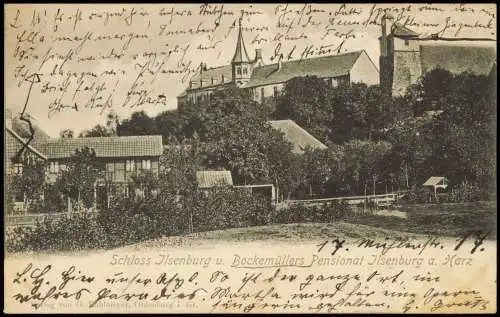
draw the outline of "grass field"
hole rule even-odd
[[[429,234],[443,236],[457,237],[472,231],[480,231],[484,233],[490,231],[489,239],[496,239],[496,225],[497,221],[496,202],[476,202],[472,203],[427,204],[408,205],[402,207],[397,210],[407,213],[407,218],[371,216],[361,215],[349,218],[346,222],[363,224],[374,227],[420,234]]]
[[[452,204],[431,205],[433,204],[403,206],[398,210],[407,212],[408,217],[404,218],[389,216],[361,215],[338,222],[332,223],[312,223],[278,224],[273,225],[210,231],[178,237],[165,237],[140,243],[134,247],[144,248],[162,248],[167,246],[184,245],[198,245],[229,242],[250,242],[265,241],[288,242],[293,243],[333,238],[333,237],[355,239],[362,237],[376,238],[389,236],[395,238],[401,238],[406,237],[416,239],[431,235],[446,237],[458,237],[472,230],[486,231],[492,230],[487,239],[496,239],[496,202],[482,202],[480,203]]]

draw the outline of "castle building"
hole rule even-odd
[[[381,19],[381,34],[379,38],[380,48],[380,85],[391,91],[394,96],[403,95],[409,86],[416,83],[421,76],[430,71],[437,68],[443,69],[455,74],[466,72],[478,75],[489,75],[496,66],[496,51],[495,42],[489,39],[476,39],[470,38],[456,39],[444,38],[437,35],[425,37],[393,21],[395,19],[388,14]]]
[[[254,59],[250,58],[246,49],[240,21],[235,52],[230,65],[211,68],[207,68],[206,63],[201,63],[199,74],[191,79],[189,85],[183,93],[178,96],[178,107],[190,102],[195,104],[208,102],[214,90],[230,86],[234,86],[250,90],[254,100],[261,103],[270,98],[276,98],[283,87],[288,81],[295,77],[314,76],[321,78],[330,85],[334,86],[352,83],[364,83],[368,85],[374,85],[379,84],[379,74],[378,69],[364,50],[329,56],[284,62],[280,61],[274,64],[264,65],[261,49],[256,49]]]

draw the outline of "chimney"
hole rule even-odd
[[[255,49],[255,61],[257,61],[261,59],[262,59],[262,50],[260,49]]]
[[[5,127],[12,129],[12,110],[7,108],[6,107],[4,112],[5,118]]]
[[[394,19],[391,15],[386,13],[381,19],[382,35],[384,37],[389,35],[392,33],[392,29],[394,24]]]

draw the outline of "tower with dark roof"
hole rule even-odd
[[[241,21],[241,17],[239,20],[239,25],[238,36],[234,55],[231,62],[232,70],[232,78],[237,87],[241,87],[245,85],[250,79],[252,74],[254,61],[250,60],[245,46],[242,32]]]
[[[493,45],[497,41],[483,38],[448,38],[442,37],[438,34],[434,34],[429,37],[425,37],[398,23],[394,23],[392,16],[384,15],[381,20],[380,53],[380,85],[396,96],[404,94],[409,86],[416,83],[421,76],[437,68],[446,70],[455,75],[465,72],[477,75],[488,75],[496,61],[496,49]]]
[[[395,94],[402,94],[407,87],[416,82],[422,73],[420,61],[420,50],[418,38],[418,34],[407,28],[394,22],[394,18],[389,15],[384,15],[381,19],[381,36],[379,37],[380,47],[380,58],[379,60],[380,70],[379,74],[380,78],[380,85]]]

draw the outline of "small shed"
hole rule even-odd
[[[434,190],[434,195],[437,196],[437,190],[438,188],[445,189],[448,187],[449,181],[446,177],[436,176],[431,176],[423,185],[423,186],[428,187],[432,187]]]
[[[268,200],[271,204],[275,204],[277,203],[276,198],[277,200],[277,190],[273,184],[258,184],[256,185],[245,185],[233,186],[236,188],[242,189],[247,191],[248,192],[253,195],[260,195]]]
[[[233,186],[233,182],[231,172],[226,170],[220,171],[197,171],[196,176],[198,188],[203,189],[207,189],[219,186]]]

